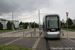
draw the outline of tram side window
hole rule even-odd
[[[44,29],[44,21],[43,23],[43,31]]]
[[[45,26],[43,21],[43,30],[45,30]]]

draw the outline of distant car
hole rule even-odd
[[[60,38],[60,30],[61,32],[60,20],[59,15],[46,15],[45,17],[44,15],[43,22],[43,27],[44,37],[49,38]]]

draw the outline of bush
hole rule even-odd
[[[75,25],[68,25],[68,28],[71,29],[75,29]],[[67,25],[66,25],[61,28],[67,28]]]
[[[0,30],[3,30],[3,25],[0,21]]]
[[[65,26],[61,27],[63,28],[67,28],[66,24]]]
[[[71,25],[68,25],[68,28],[71,29]]]
[[[71,29],[75,29],[75,25],[71,25]]]
[[[12,21],[11,23],[11,27],[13,27],[14,25],[14,30],[15,29],[15,25]],[[12,24],[13,24],[13,25],[12,25]]]

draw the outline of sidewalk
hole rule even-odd
[[[0,34],[4,34],[13,33],[23,31],[25,30],[16,30],[18,31],[14,31],[6,32],[0,33]],[[28,30],[30,29],[25,29]]]
[[[33,29],[31,29],[29,30],[28,28],[27,30],[19,30],[19,31],[6,32],[6,33],[2,33],[2,34],[0,34],[0,37],[23,37],[26,34],[33,31]],[[28,31],[27,31],[28,30]]]

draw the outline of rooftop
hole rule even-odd
[[[6,21],[6,19],[0,18],[0,20],[2,20]]]

